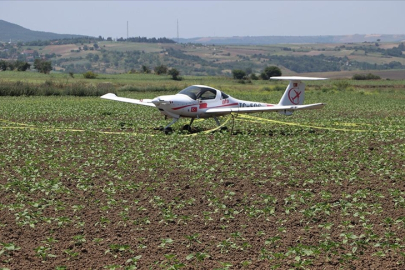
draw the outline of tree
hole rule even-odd
[[[142,72],[144,73],[148,73],[146,74],[150,73],[150,68],[148,66],[142,65]]]
[[[246,72],[242,70],[238,69],[234,69],[236,70],[232,70],[232,74],[234,79],[239,79],[239,80],[244,78],[246,76]]]
[[[276,66],[269,66],[264,69],[264,70],[260,75],[260,77],[264,80],[268,80],[273,76],[281,76],[282,74],[281,69]]]
[[[166,74],[168,70],[167,66],[163,65],[158,65],[160,66],[156,66],[154,69],[155,74],[159,75],[164,74]]]
[[[169,70],[168,73],[171,77],[172,75],[172,79],[175,80],[181,80],[181,77],[179,77],[180,73],[177,69],[173,68]]]
[[[251,73],[253,74],[250,74],[250,79],[253,80],[258,80],[259,78],[255,73]]]
[[[52,69],[51,61],[47,61],[42,59],[35,59],[34,64],[34,68],[38,70],[38,72],[46,74],[49,74]]]
[[[11,61],[9,61],[8,63],[7,61],[7,66],[10,71],[13,71],[15,68],[15,62]]]
[[[15,65],[18,71],[25,71],[30,68],[31,65],[26,62],[18,61],[16,61]]]
[[[245,69],[246,75],[248,75],[252,74],[253,71],[251,67],[249,67]]]
[[[2,60],[0,60],[0,70],[5,71],[6,71],[7,67],[8,66],[6,61]]]

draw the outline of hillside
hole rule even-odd
[[[79,35],[63,34],[59,34],[47,32],[29,30],[29,29],[19,26],[19,25],[4,21],[5,20],[0,20],[0,42],[19,41],[25,42],[29,41],[42,40],[61,39],[66,38],[83,37]]]
[[[405,35],[359,35],[304,37],[240,37],[218,38],[201,38],[189,39],[190,44],[183,39],[177,44],[168,39],[144,38],[125,40],[116,40],[100,38],[88,38],[83,36],[65,35],[34,31],[0,20],[0,41],[5,40],[5,44],[0,42],[0,60],[13,61],[26,61],[32,64],[37,57],[52,61],[52,65],[55,71],[81,73],[88,71],[93,71],[99,73],[111,73],[144,72],[144,70],[151,70],[160,65],[178,69],[182,75],[212,76],[217,75],[231,76],[232,70],[239,69],[258,74],[267,66],[276,65],[282,69],[283,74],[293,75],[307,73],[321,73],[328,72],[331,77],[345,77],[360,71],[388,71],[381,75],[385,78],[403,78],[405,67]],[[21,40],[33,39],[32,43],[27,41],[16,45],[16,36]],[[223,43],[235,43],[230,45],[212,44],[216,39]],[[57,41],[47,41],[42,37],[60,39]],[[237,45],[242,42],[253,43],[249,45]],[[11,37],[13,44],[7,44]],[[262,43],[269,43],[265,45],[256,45]]]
[[[200,37],[184,39],[179,39],[179,43],[196,43],[205,44],[228,45],[255,45],[278,44],[315,44],[319,43],[323,44],[332,43],[350,43],[373,42],[379,41],[384,42],[401,42],[405,40],[405,35],[379,35],[381,34],[365,35],[358,34],[354,35],[338,35],[334,36],[330,35],[322,36],[245,36],[223,37]]]

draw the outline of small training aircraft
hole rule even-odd
[[[326,104],[319,103],[303,105],[305,85],[302,81],[307,80],[324,80],[328,78],[303,77],[293,76],[288,77],[282,76],[269,78],[276,80],[288,80],[290,81],[281,99],[278,104],[272,104],[240,100],[232,97],[217,89],[203,85],[193,85],[186,88],[174,95],[170,95],[160,96],[153,99],[134,99],[119,97],[112,93],[105,94],[100,98],[154,107],[155,107],[165,116],[174,119],[163,129],[167,135],[173,131],[171,127],[176,122],[182,117],[191,118],[190,124],[184,126],[183,130],[191,130],[191,126],[195,118],[214,118],[219,127],[220,123],[217,117],[235,113],[276,112],[287,116],[292,115],[295,110],[320,109]]]

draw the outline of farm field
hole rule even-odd
[[[402,70],[402,73],[394,73],[386,72],[382,73],[384,78],[397,79],[405,79],[404,70],[405,60],[402,49],[402,43],[386,42],[363,42],[359,43],[293,44],[243,45],[224,45],[157,43],[145,43],[102,41],[90,41],[73,44],[36,46],[26,45],[21,48],[21,53],[25,52],[28,60],[31,50],[53,62],[54,71],[69,72],[83,72],[91,70],[100,73],[127,73],[131,71],[140,71],[143,65],[151,69],[162,64],[180,70],[183,75],[219,75],[230,76],[233,69],[249,70],[254,73],[259,74],[267,65],[276,65],[282,69],[284,75],[294,75],[306,72],[332,72],[339,73],[334,77],[343,77],[350,78],[353,74],[369,70],[373,72],[380,70]],[[394,48],[398,49],[397,53],[391,52]]]
[[[0,97],[0,256],[0,268],[17,269],[111,269],[379,269],[403,269],[405,262],[405,94],[403,81],[354,82],[330,81],[308,83],[306,103],[319,102],[328,103],[323,110],[297,112],[289,118],[272,112],[235,117],[234,132],[206,132],[215,127],[214,120],[195,121],[194,126],[203,132],[188,134],[179,130],[188,120],[180,121],[174,125],[175,133],[169,136],[154,128],[168,123],[158,111],[151,108],[88,97],[51,96],[45,97]],[[184,85],[198,83],[211,85],[241,99],[278,103],[283,91],[271,91],[276,84],[262,81],[244,85],[223,78],[207,77],[187,77],[182,82],[172,82],[156,76],[100,75],[96,82],[109,82],[117,87],[120,97],[148,98],[177,92],[122,91],[124,85],[138,85],[142,88],[157,87],[180,88]],[[225,117],[220,120],[231,129],[232,119]],[[10,73],[2,73],[7,81],[18,80]],[[39,84],[41,75],[33,75],[28,80]],[[54,75],[53,80],[66,80],[62,75]]]

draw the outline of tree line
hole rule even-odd
[[[113,41],[113,38],[109,37],[105,38],[101,36],[98,37],[85,37],[67,38],[59,39],[45,40],[41,40],[24,42],[20,42],[19,41],[20,45],[29,46],[42,46],[54,45],[77,44],[90,44],[99,42],[104,41]],[[154,38],[140,37],[132,37],[125,39],[122,37],[116,40],[121,42],[125,41],[127,42],[148,43],[177,43],[172,40],[165,37],[161,38],[157,38],[153,37]]]
[[[269,80],[271,76],[272,77],[275,76],[279,76],[283,75],[281,69],[276,66],[268,66],[261,72],[259,76],[258,76],[254,73],[252,73],[252,69],[240,70],[242,69],[236,69],[232,70],[232,74],[234,79],[241,80],[256,80],[260,79],[265,80]]]
[[[0,60],[0,70],[3,71],[9,70],[12,71],[25,71],[30,70],[31,64],[30,64],[26,62],[17,60],[18,61],[8,61]],[[46,74],[49,74],[52,69],[52,66],[51,61],[47,61],[43,59],[35,59],[34,63],[34,67],[38,72]]]
[[[387,49],[381,48],[378,42],[377,42],[373,45],[350,46],[342,45],[336,48],[340,49],[353,50],[357,51],[359,50],[363,50],[366,54],[375,52],[380,53],[383,55],[397,57],[404,57],[403,51],[405,51],[405,44],[401,43],[396,47],[391,48]]]

